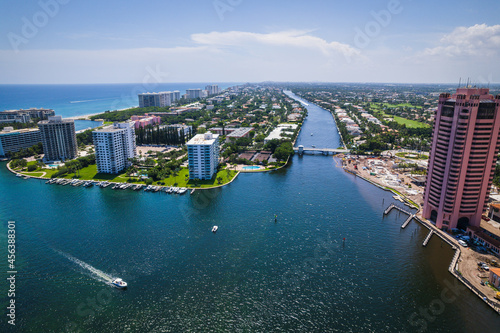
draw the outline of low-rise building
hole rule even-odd
[[[289,133],[294,131],[298,128],[298,124],[279,124],[264,140],[265,144],[274,139],[284,139],[288,137],[283,134]]]
[[[500,288],[500,268],[490,268],[490,272],[488,281],[490,281],[488,282],[497,288],[497,289]]]
[[[254,130],[254,128],[252,127],[241,127],[237,129],[226,135],[226,142],[235,142],[237,139],[245,137],[247,138],[250,137],[250,132]]]
[[[292,113],[287,116],[288,121],[299,121],[302,117],[303,116],[299,113]]]
[[[500,256],[500,223],[492,220],[487,221],[482,219],[479,226],[467,226],[467,233],[474,241],[488,249],[492,252],[497,256]]]
[[[15,130],[11,127],[5,127],[0,133],[0,156],[4,157],[9,153],[14,153],[19,151],[24,148],[29,148],[41,142],[42,141],[41,136],[40,130],[38,128],[32,129],[27,129]]]
[[[161,122],[161,117],[153,115],[146,114],[143,116],[139,116],[135,115],[131,117],[131,120],[135,122],[135,128],[137,129],[141,127],[143,128],[150,125],[160,124]]]
[[[50,109],[36,108],[32,108],[30,109],[8,110],[0,112],[0,123],[28,123],[35,119],[43,120],[47,120],[49,116],[54,116],[55,114],[54,110]]]
[[[500,202],[495,202],[497,203],[491,203],[489,207],[489,213],[488,217],[493,220],[497,222],[500,222]]]

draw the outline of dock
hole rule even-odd
[[[396,209],[408,215],[413,216],[413,214],[400,207],[396,206],[395,204],[391,203],[391,205],[385,210],[383,214],[386,215],[388,215],[391,211],[392,209]]]
[[[428,246],[427,245],[430,240],[430,239],[434,233],[434,230],[431,230],[424,241],[422,245],[422,246],[426,247],[424,246]]]
[[[414,214],[410,214],[410,215],[407,219],[403,224],[401,227],[403,229],[405,229],[414,217]]]

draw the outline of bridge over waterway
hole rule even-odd
[[[297,147],[294,147],[294,151],[299,153],[299,155],[305,154],[308,153],[313,154],[320,153],[324,155],[346,153],[350,153],[350,150],[346,149],[325,148],[319,148],[313,147],[315,148],[308,147],[304,147],[301,145]]]

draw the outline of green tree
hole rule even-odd
[[[292,143],[288,141],[281,143],[276,149],[273,155],[277,160],[282,161],[286,160],[288,157],[294,153]]]

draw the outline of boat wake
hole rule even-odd
[[[56,251],[58,252],[65,257],[71,261],[75,263],[84,269],[91,273],[90,276],[95,279],[97,280],[111,285],[114,278],[110,275],[74,257],[68,254],[61,251]]]

